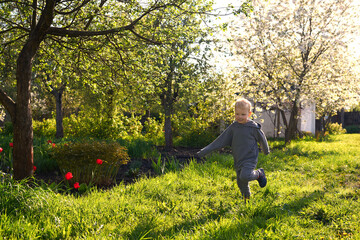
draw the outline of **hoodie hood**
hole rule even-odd
[[[233,122],[237,125],[236,126],[250,127],[254,128],[261,129],[261,124],[256,122],[252,120],[249,120],[247,123],[243,124],[241,124],[236,121]]]

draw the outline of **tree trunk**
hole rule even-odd
[[[162,104],[164,109],[165,117],[164,129],[165,135],[165,150],[171,150],[173,147],[173,143],[172,124],[172,120],[171,120],[173,112],[173,106],[174,100],[172,92],[172,85],[171,78],[172,77],[168,78],[167,85],[168,89],[162,97]]]
[[[276,138],[279,138],[280,128],[281,125],[279,124],[281,123],[280,118],[280,111],[278,108],[276,111],[276,117],[277,115],[276,120],[277,118],[276,125],[276,135],[275,133]]]
[[[33,171],[33,137],[32,118],[30,102],[30,86],[31,78],[32,60],[33,56],[30,41],[28,41],[21,52],[18,59],[17,64],[16,78],[17,80],[17,95],[15,109],[15,116],[12,116],[12,121],[14,129],[13,142],[13,170],[15,179],[23,179],[32,175]]]
[[[170,150],[173,148],[173,144],[172,127],[171,119],[172,111],[169,107],[165,109],[165,122],[164,126],[165,134],[165,148],[166,150]]]
[[[284,110],[279,109],[282,119],[283,123],[285,127],[285,139],[288,131],[289,126],[288,122],[286,118],[286,114]]]
[[[15,107],[15,110],[12,116],[11,115],[14,129],[13,142],[13,166],[14,178],[17,180],[23,179],[31,176],[33,172],[33,137],[32,118],[30,100],[30,89],[32,66],[32,61],[51,24],[53,19],[53,13],[55,4],[55,0],[47,0],[46,5],[38,22],[35,27],[31,31],[29,37],[19,55],[17,62],[16,74],[17,86],[17,95]]]
[[[341,125],[344,129],[345,125],[345,111],[343,107],[341,110]]]
[[[54,95],[56,104],[56,133],[55,137],[58,139],[60,139],[64,137],[63,123],[62,106],[62,95],[64,90],[65,89],[61,88],[58,90],[52,90],[51,94],[52,93]]]
[[[219,121],[219,126],[220,124],[219,130],[219,134],[221,134],[225,129],[226,128],[224,119],[222,117]]]
[[[170,70],[168,74],[167,73],[167,78],[165,79],[164,90],[160,97],[161,99],[162,105],[164,109],[165,117],[164,129],[165,133],[165,150],[170,150],[174,147],[173,146],[172,121],[173,120],[171,120],[174,108],[174,103],[176,100],[178,96],[178,92],[175,88],[173,84],[173,80],[175,67],[175,63],[172,58],[170,58],[169,63]]]
[[[288,144],[294,139],[296,138],[297,128],[298,123],[299,107],[297,104],[297,102],[295,101],[291,110],[291,113],[289,121],[288,126],[285,132],[285,143]]]
[[[325,116],[323,116],[325,115],[321,116],[320,121],[320,132],[324,133],[325,131]]]

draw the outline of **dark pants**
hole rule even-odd
[[[237,183],[242,195],[243,195],[244,198],[249,198],[251,194],[250,192],[249,183],[250,181],[257,180],[259,176],[259,172],[258,171],[251,168],[242,168],[236,171],[237,177]]]

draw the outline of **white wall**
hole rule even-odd
[[[311,132],[314,136],[315,134],[316,129],[315,122],[316,122],[315,105],[314,103],[308,103],[310,104],[305,104],[302,106],[301,115],[300,130],[303,132]]]
[[[262,112],[259,111],[255,112],[256,118],[254,118],[254,121],[261,123],[262,129],[267,137],[277,137],[277,136],[281,137],[285,137],[285,127],[281,119],[280,123],[279,129],[276,129],[277,126],[275,125],[279,116],[276,116],[276,112],[274,111],[268,111],[262,110]],[[290,114],[286,114],[287,119],[289,118]],[[280,115],[280,120],[281,118],[281,116]]]
[[[277,122],[276,118],[278,117],[275,111],[267,111],[263,110],[262,112],[259,111],[255,112],[256,117],[254,120],[262,125],[262,129],[267,137],[276,137],[276,131],[279,131],[279,137],[285,137],[285,127],[282,120],[282,118],[280,115],[280,129],[276,130],[275,122]],[[304,132],[311,132],[315,136],[315,104],[311,103],[311,104],[302,104],[301,115],[298,124],[298,129]],[[287,120],[289,120],[290,112],[288,112],[284,115],[286,115]]]

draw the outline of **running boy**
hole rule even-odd
[[[266,187],[267,181],[264,170],[262,168],[255,170],[258,160],[258,155],[259,151],[258,144],[259,143],[261,149],[264,154],[269,154],[269,149],[266,137],[261,129],[261,125],[248,118],[252,115],[251,108],[251,103],[245,99],[240,99],[235,102],[235,121],[230,126],[226,128],[224,132],[210,144],[202,149],[198,153],[200,158],[213,151],[227,146],[231,146],[237,178],[237,183],[245,202],[250,198],[250,194],[249,181],[257,180],[261,188]]]

